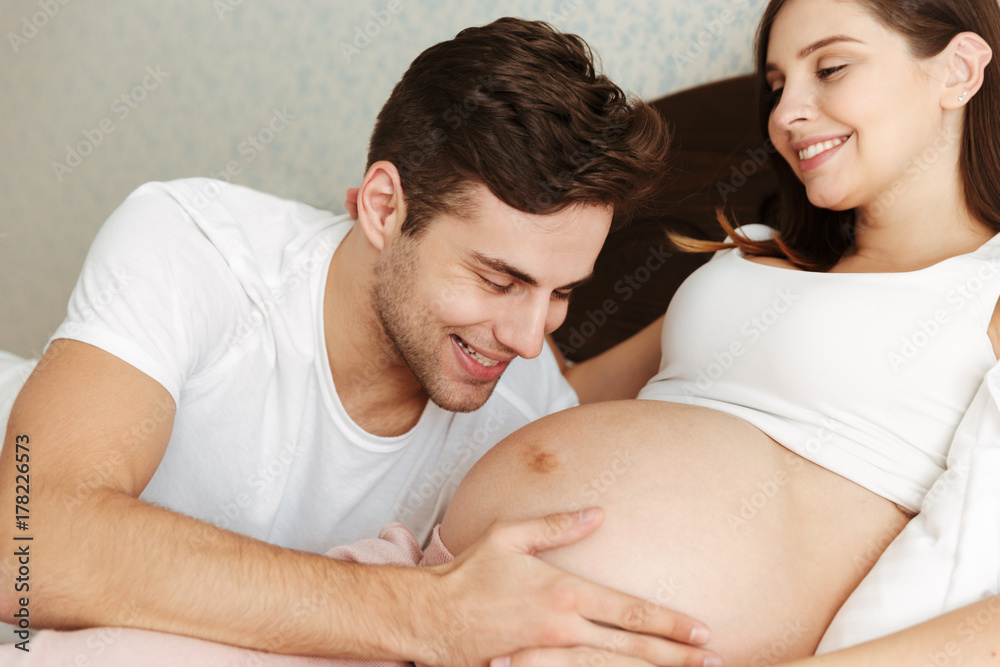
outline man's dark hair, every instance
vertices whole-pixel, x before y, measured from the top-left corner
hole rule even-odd
[[[442,213],[460,213],[471,186],[482,183],[505,204],[524,212],[547,215],[577,204],[612,205],[616,227],[634,217],[663,183],[670,140],[663,117],[641,100],[629,100],[620,88],[596,70],[590,48],[579,36],[559,32],[544,22],[503,17],[486,26],[464,29],[453,39],[428,48],[415,59],[380,112],[369,145],[368,166],[385,159],[400,171],[407,212],[402,231],[417,236],[431,218]]]

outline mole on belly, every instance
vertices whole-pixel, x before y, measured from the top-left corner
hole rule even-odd
[[[534,472],[543,474],[551,472],[560,466],[561,460],[560,456],[543,448],[538,448],[527,453],[529,467]]]

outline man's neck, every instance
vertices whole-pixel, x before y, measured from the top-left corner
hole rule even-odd
[[[364,259],[363,237],[356,226],[345,238],[332,259],[325,289],[323,316],[326,346],[333,380],[339,398],[347,413],[355,423],[371,434],[386,437],[404,434],[414,427],[425,409],[428,396],[381,326],[372,303],[371,288],[372,267]]]

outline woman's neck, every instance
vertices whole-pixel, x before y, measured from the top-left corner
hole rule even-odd
[[[835,266],[833,271],[908,271],[921,269],[953,256],[973,251],[996,233],[972,215],[966,204],[960,180],[956,170],[949,174],[934,174],[932,178],[913,179],[909,184],[901,183],[893,196],[883,196],[871,204],[858,209],[854,245]]]

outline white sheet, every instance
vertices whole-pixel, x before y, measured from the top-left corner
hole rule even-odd
[[[824,653],[878,638],[996,594],[1000,591],[1000,367],[999,363],[987,375],[958,429],[948,455],[948,467],[925,497],[921,511],[889,546],[871,571],[837,614],[821,642],[818,653]],[[957,627],[959,643],[974,636],[975,619],[970,619],[968,627]]]

